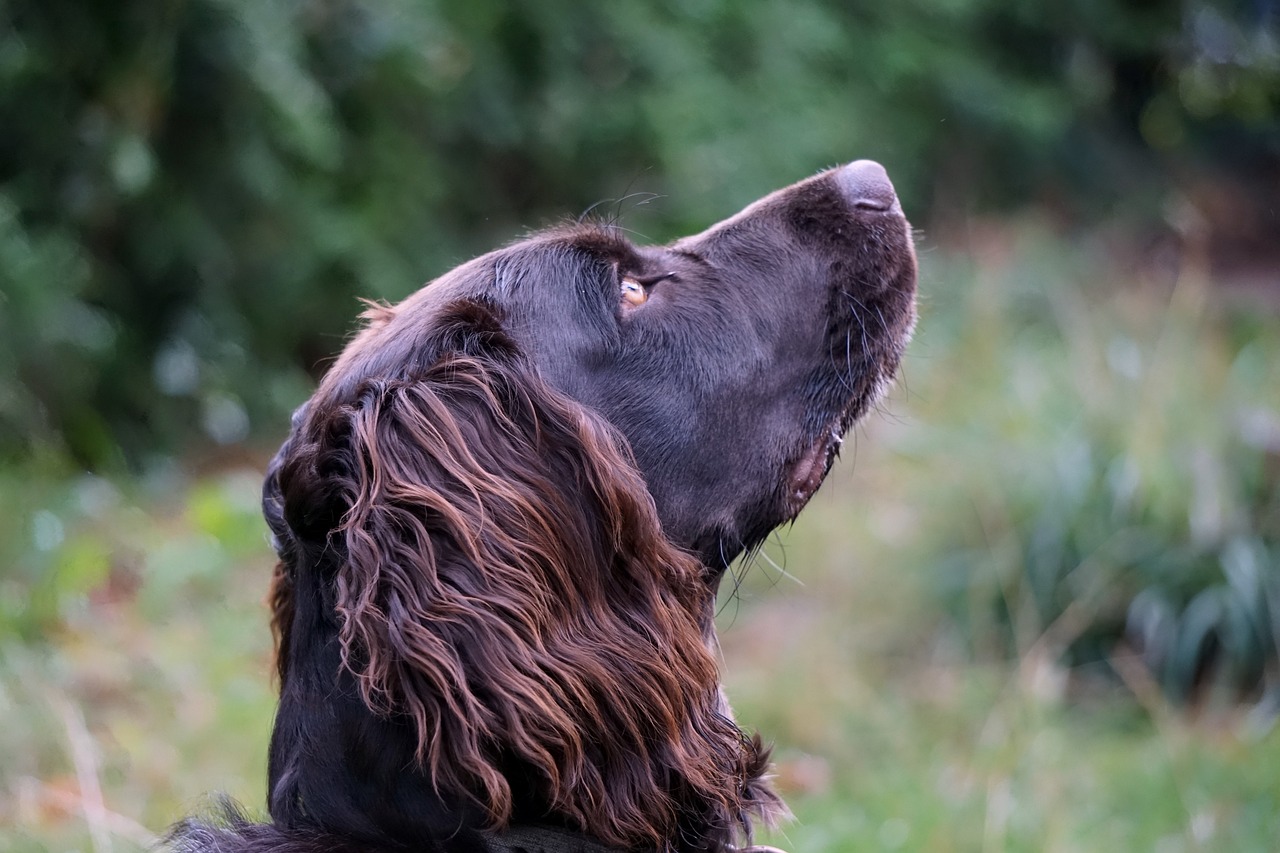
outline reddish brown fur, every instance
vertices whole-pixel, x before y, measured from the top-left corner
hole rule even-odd
[[[504,360],[451,353],[417,376],[365,382],[356,401],[318,418],[330,445],[350,447],[349,477],[327,485],[347,509],[335,534],[347,556],[336,574],[336,596],[343,664],[355,676],[365,705],[381,714],[410,717],[417,737],[416,757],[440,789],[475,798],[498,828],[510,819],[513,797],[500,760],[512,754],[538,770],[547,803],[596,838],[615,846],[662,848],[679,833],[681,801],[703,803],[716,823],[743,821],[748,810],[764,810],[771,800],[749,785],[764,764],[759,742],[745,738],[720,704],[718,666],[703,634],[712,596],[699,563],[664,537],[653,503],[621,437],[605,421],[545,384],[518,359]],[[279,571],[273,593],[275,623],[285,644],[292,618],[288,572]]]
[[[600,840],[625,846],[661,843],[675,832],[676,814],[660,776],[678,772],[704,798],[731,806],[741,782],[733,756],[740,751],[738,730],[715,714],[717,671],[695,617],[706,595],[695,561],[666,543],[644,486],[609,427],[545,387],[466,357],[439,363],[420,383],[380,389],[376,405],[354,414],[353,432],[365,466],[342,528],[350,558],[337,578],[344,660],[359,677],[363,698],[372,708],[408,710],[419,734],[418,755],[439,785],[478,794],[497,825],[509,817],[512,793],[492,755],[498,747],[512,749],[546,774],[550,801]],[[610,731],[613,741],[584,744],[583,732]],[[455,549],[463,558],[436,561],[436,552]]]

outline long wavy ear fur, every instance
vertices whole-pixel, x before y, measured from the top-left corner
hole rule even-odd
[[[775,802],[759,778],[765,766],[759,742],[745,739],[719,697],[717,665],[700,626],[710,595],[697,562],[663,537],[651,498],[621,438],[607,423],[545,383],[494,323],[475,324],[485,308],[471,303],[441,330],[436,356],[389,376],[362,380],[335,406],[315,403],[268,479],[268,516],[277,494],[280,529],[343,555],[332,581],[342,658],[371,712],[409,719],[416,734],[417,760],[440,792],[465,795],[484,807],[496,827],[507,823],[514,806],[508,771],[514,762],[533,779],[543,805],[607,844],[661,849],[690,832],[713,850],[747,825],[747,811],[767,811]],[[292,593],[288,563],[308,549],[276,531],[282,562],[272,594],[277,627],[287,637]]]

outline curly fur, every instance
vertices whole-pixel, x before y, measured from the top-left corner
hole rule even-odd
[[[663,537],[655,508],[622,438],[609,425],[541,380],[494,325],[476,354],[449,351],[417,374],[363,382],[352,401],[311,420],[275,474],[286,504],[303,505],[302,514],[337,518],[328,545],[345,555],[333,577],[342,665],[355,677],[363,703],[377,714],[405,716],[415,732],[414,754],[436,789],[474,799],[496,826],[510,821],[513,801],[504,763],[514,759],[532,768],[545,804],[608,844],[657,847],[679,832],[682,814],[728,829],[749,805],[741,800],[760,752],[720,710],[717,667],[699,622],[710,597],[699,563]],[[274,595],[276,622],[284,634],[292,622],[289,571],[284,569]],[[587,738],[607,730],[609,739]]]

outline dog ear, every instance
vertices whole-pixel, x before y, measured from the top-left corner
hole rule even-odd
[[[501,826],[512,813],[511,769],[533,780],[544,809],[557,811],[608,845],[660,848],[687,826],[718,826],[727,835],[752,803],[743,800],[761,772],[758,751],[721,709],[717,664],[699,625],[710,595],[697,561],[664,539],[653,503],[622,439],[606,422],[547,385],[504,333],[490,308],[468,301],[444,313],[433,348],[437,354],[398,376],[362,380],[343,404],[309,414],[308,437],[279,468],[276,482],[284,501],[278,515],[295,538],[327,542],[325,554],[336,554],[331,593],[343,660],[371,712],[407,719],[417,734],[417,759],[440,791],[471,796]],[[287,628],[290,580],[277,581],[277,623]]]

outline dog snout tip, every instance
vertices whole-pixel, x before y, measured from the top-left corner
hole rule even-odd
[[[868,160],[857,160],[839,169],[837,173],[837,183],[848,202],[857,209],[876,211],[890,211],[898,205],[897,195],[884,167],[876,161]]]

